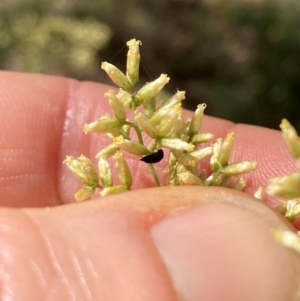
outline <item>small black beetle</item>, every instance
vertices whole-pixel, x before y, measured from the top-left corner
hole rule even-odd
[[[160,162],[163,158],[164,157],[164,153],[162,149],[158,149],[158,150],[150,154],[143,156],[140,160],[144,162],[149,164],[156,163]]]

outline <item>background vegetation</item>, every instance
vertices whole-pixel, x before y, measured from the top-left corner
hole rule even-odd
[[[99,69],[100,61],[108,60],[124,70],[125,42],[133,37],[143,41],[142,53],[143,63],[142,77],[146,82],[162,73],[166,73],[171,76],[170,93],[179,88],[187,91],[186,107],[194,109],[198,103],[206,102],[208,106],[206,113],[239,122],[243,122],[277,128],[282,117],[287,117],[300,131],[300,0],[121,0],[0,0],[0,69],[52,74],[103,82],[107,80],[104,73]]]

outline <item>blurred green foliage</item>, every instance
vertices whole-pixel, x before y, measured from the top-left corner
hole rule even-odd
[[[0,69],[45,73],[106,82],[106,77],[99,67],[100,61],[107,60],[124,70],[125,42],[133,37],[139,39],[145,44],[142,48],[143,80],[148,81],[163,73],[170,75],[172,92],[179,88],[187,91],[186,107],[194,109],[197,104],[204,102],[208,103],[207,113],[239,122],[243,122],[277,128],[282,116],[287,118],[300,130],[300,0],[124,0],[0,0]]]

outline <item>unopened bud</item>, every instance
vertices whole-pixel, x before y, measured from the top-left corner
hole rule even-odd
[[[109,187],[113,186],[113,179],[111,169],[107,160],[100,158],[98,163],[99,177],[104,187]]]
[[[114,156],[115,162],[116,162],[116,166],[117,174],[122,185],[123,186],[124,186],[129,190],[132,184],[132,179],[130,170],[128,165],[123,156],[121,152],[118,151]]]
[[[118,97],[124,106],[128,108],[132,108],[132,104],[133,100],[132,98],[132,94],[122,89],[119,89],[119,91],[117,95],[115,96]]]
[[[139,112],[136,112],[135,119],[140,129],[141,129],[151,137],[155,139],[156,138],[158,137],[158,130],[152,125],[150,121],[146,116]]]
[[[245,162],[234,163],[229,165],[222,169],[222,174],[230,176],[236,176],[253,171],[254,170],[257,168],[257,162],[251,162],[243,161]]]
[[[193,151],[194,147],[195,147],[194,145],[181,140],[182,139],[174,138],[164,138],[160,140],[160,141],[161,146],[174,150],[180,150],[189,152]]]
[[[111,144],[102,149],[100,152],[99,151],[95,157],[98,159],[101,158],[106,159],[111,156],[112,156],[120,149],[119,146],[113,143],[114,144]]]
[[[261,200],[262,199],[263,191],[263,187],[261,186],[259,187],[258,188],[255,192],[254,195],[255,198]]]
[[[195,144],[205,143],[211,141],[214,137],[214,135],[210,133],[199,133],[201,134],[197,134],[193,136],[192,143]]]
[[[166,114],[165,119],[163,119],[158,129],[159,131],[159,136],[162,137],[174,137],[180,129],[180,125],[182,124],[182,119],[181,114],[182,116],[182,111],[181,104],[179,104],[174,107]]]
[[[104,188],[100,193],[100,194],[102,197],[110,195],[117,194],[129,191],[127,187],[120,185],[121,186],[116,186]]]
[[[161,123],[161,122],[165,117],[165,116],[169,111],[172,108],[177,104],[183,102],[181,101],[185,99],[185,91],[177,91],[177,93],[163,103],[155,112],[152,116],[150,120],[151,120],[152,124],[157,125]]]
[[[143,106],[145,115],[149,118],[151,118],[156,110],[156,102],[155,97],[151,97],[153,98],[148,99],[143,102]]]
[[[285,230],[277,229],[273,232],[275,239],[283,245],[295,251],[299,254],[300,254],[300,236],[295,233],[291,231]]]
[[[126,75],[129,81],[132,85],[133,86],[137,83],[139,78],[139,74],[140,56],[139,47],[141,44],[141,42],[134,39],[133,39],[129,41],[128,40],[127,45],[129,48],[127,55],[127,60]]]
[[[179,184],[188,185],[194,185],[203,186],[203,184],[201,180],[196,176],[190,172],[188,171],[178,174],[178,175]]]
[[[91,160],[86,157],[82,155],[76,159],[71,156],[66,156],[68,157],[64,160],[64,164],[66,164],[70,171],[81,181],[86,185],[88,186],[92,186],[97,187],[99,182],[98,175],[93,166]]]
[[[132,91],[133,87],[126,76],[123,72],[113,65],[109,63],[105,62],[103,62],[101,66],[102,69],[105,70],[105,71],[111,79],[117,86],[126,91]]]
[[[197,134],[200,130],[202,125],[202,122],[204,114],[204,109],[206,108],[206,104],[204,103],[198,105],[196,110],[194,113],[190,123],[189,130],[189,135],[192,137]]]
[[[198,160],[193,156],[192,157],[192,153],[188,153],[184,154],[178,158],[178,160],[182,165],[191,167],[195,167],[197,164]]]
[[[213,145],[213,153],[210,159],[210,166],[211,170],[213,173],[218,171],[221,167],[221,165],[219,161],[219,157],[221,148],[222,140],[220,137]]]
[[[268,194],[279,197],[282,197],[290,199],[296,198],[300,197],[300,172],[297,172],[286,176],[270,179],[269,183],[266,190]]]
[[[238,178],[231,186],[230,184],[230,188],[240,191],[242,191],[246,186],[246,182],[244,178]]]
[[[287,219],[288,221],[293,222],[298,219],[299,219],[300,215],[300,199],[292,199],[294,200],[289,200],[285,202],[283,202],[285,209],[284,215]]]
[[[108,116],[104,116],[99,119],[89,124],[85,124],[84,129],[85,134],[92,132],[96,133],[100,133],[100,134],[104,133],[108,133],[120,130],[122,128],[122,124],[116,119],[107,117]]]
[[[120,100],[115,95],[113,91],[111,90],[104,94],[109,100],[109,103],[113,111],[116,118],[120,123],[124,123],[126,119],[126,114],[123,106]]]
[[[190,155],[191,155],[197,159],[198,161],[203,159],[207,157],[212,155],[213,153],[213,147],[204,147],[206,148],[199,149],[190,153]]]
[[[135,105],[138,106],[144,102],[145,101],[153,97],[160,92],[169,81],[171,79],[164,74],[163,73],[160,77],[153,81],[147,84],[140,89],[134,96]]]
[[[227,165],[230,158],[234,143],[234,133],[232,132],[228,134],[226,138],[222,141],[219,156],[219,162],[222,166],[226,166]]]
[[[149,151],[145,146],[138,142],[125,139],[121,136],[114,138],[114,143],[120,147],[123,150],[134,155],[141,156],[143,156],[149,154]]]
[[[95,191],[95,187],[91,186],[85,186],[80,189],[80,190],[76,192],[75,197],[76,201],[80,202],[81,201],[87,200],[88,198],[92,196]]]
[[[300,137],[298,136],[296,131],[294,127],[285,119],[283,119],[280,125],[281,131],[282,129],[282,134],[288,149],[290,153],[293,157],[297,159],[300,158]]]

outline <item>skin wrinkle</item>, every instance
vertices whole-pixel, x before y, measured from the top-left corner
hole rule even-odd
[[[34,271],[37,276],[38,277],[36,277],[42,288],[46,291],[47,286],[47,282],[44,276],[42,271],[37,263],[32,259],[29,260],[29,265],[31,266],[33,271]]]
[[[156,267],[157,266],[162,266],[159,268],[160,270],[163,265],[166,274],[166,269],[162,260],[159,253],[157,251],[156,246],[154,246],[153,242],[149,235],[148,228],[148,221],[149,216],[148,212],[144,211],[134,213],[130,213],[127,209],[121,216],[127,217],[123,220],[119,218],[120,214],[120,213],[124,211],[121,207],[115,211],[111,211],[116,213],[117,214],[115,218],[113,218],[114,224],[113,222],[114,226],[113,228],[117,228],[122,227],[119,229],[123,229],[125,225],[126,233],[133,233],[130,235],[134,235],[138,240],[137,242],[139,243],[140,247],[138,248],[134,248],[135,252],[131,255],[134,257],[124,257],[128,259],[124,263],[127,270],[128,268],[128,264],[130,267],[131,263],[131,260],[133,260],[132,263],[134,268],[132,269],[136,270],[137,266],[137,262],[135,258],[140,252],[148,254],[149,247],[149,249],[153,248],[153,252],[155,252],[155,257],[153,253],[149,258],[156,258],[154,262]],[[115,232],[117,233],[112,232],[111,235],[106,235],[107,238],[112,235],[111,239],[115,242],[113,244],[117,250],[121,248],[122,249],[124,248],[124,244],[122,241],[121,236],[123,234],[118,232],[120,231]],[[103,284],[107,281],[116,281],[118,278],[118,269],[116,265],[112,262],[111,261],[112,267],[113,268],[105,268],[105,273],[110,271],[113,273],[110,277],[106,277],[102,280],[104,280]],[[107,249],[107,247],[102,251],[106,251],[103,253],[99,248],[97,253],[98,253],[101,258],[103,258],[102,261],[108,262],[106,261],[110,258],[115,258],[110,255],[109,255],[111,248]],[[62,217],[62,221],[58,223],[61,223],[63,220],[64,213],[62,213],[60,209],[64,209],[63,208],[59,208],[51,209],[51,210],[54,215],[48,216],[52,219],[58,220],[55,218],[59,216],[60,216],[60,220]],[[100,222],[105,217],[109,219],[110,221],[111,217],[110,209],[107,213],[102,210],[98,212],[102,214],[99,217]],[[43,221],[43,224],[41,224],[41,228],[44,223],[49,223],[43,218],[43,214],[37,217],[39,222]],[[153,274],[153,268],[148,271],[154,276],[154,281],[157,282],[157,278],[156,274],[157,272],[160,276],[159,270],[155,273]],[[120,286],[120,293],[123,291],[126,278],[126,277],[121,281]],[[142,294],[141,296],[145,295],[146,293],[145,298],[149,294],[148,290],[144,291],[141,286],[141,291],[137,294]],[[79,208],[75,204],[73,205],[69,205],[64,208],[65,210],[66,208],[66,214],[68,214],[68,211],[66,207],[72,206],[74,208],[72,209]],[[120,294],[119,297],[114,299],[115,298],[111,299],[110,298],[107,300],[124,300]],[[114,245],[118,242],[119,238],[117,241],[116,236],[117,234],[120,239],[121,246]],[[73,221],[77,221],[76,214],[74,215],[76,216],[69,216]],[[106,222],[105,221],[103,226],[99,225],[98,227],[106,229],[105,226]],[[144,239],[140,239],[144,236],[146,238],[146,242],[149,241],[146,245]],[[97,281],[102,284],[101,279],[105,275],[101,275],[103,276]],[[160,298],[157,300],[176,300],[174,299],[160,299]],[[77,279],[79,275],[79,274],[74,272],[74,276],[75,274]],[[152,222],[156,220],[157,222],[157,218],[152,218]],[[144,278],[145,276],[144,272],[140,275]],[[74,230],[76,233],[77,226],[74,226]],[[85,277],[88,280],[89,277],[87,273]],[[169,279],[168,283],[168,285],[172,285]],[[141,256],[144,258],[146,256],[139,255],[137,259]],[[83,221],[78,221],[80,225],[81,225]],[[106,246],[106,242],[105,240],[101,243],[103,244],[103,242]],[[164,277],[167,275],[170,280],[170,276],[167,273]],[[150,240],[151,242],[152,247],[150,248],[150,244],[149,246]],[[139,300],[148,300],[148,299],[136,299]],[[132,287],[132,283],[130,283],[129,287]],[[116,262],[120,263],[119,258]],[[104,231],[112,231],[108,229]],[[133,280],[131,276],[128,280],[132,279]],[[119,226],[118,223],[122,223]],[[91,226],[87,227],[91,229]],[[133,242],[136,239],[132,239]],[[72,258],[72,255],[68,256]],[[142,261],[140,265],[143,265]],[[150,277],[148,275],[146,279]],[[108,282],[109,285],[109,283],[113,284],[114,283]],[[110,243],[107,245],[110,246]],[[81,207],[81,203],[80,205],[79,207]],[[153,214],[149,215],[153,216]],[[118,221],[117,223],[116,225],[116,221]],[[82,230],[86,231],[85,229]],[[96,244],[95,247],[97,248]],[[150,280],[152,277],[151,275]],[[104,211],[106,211],[105,208]],[[78,241],[78,239],[75,240]],[[58,216],[56,215],[59,214]],[[142,229],[145,228],[144,230]],[[164,282],[166,281],[165,279]]]
[[[90,300],[92,301],[93,299],[91,290],[89,287],[85,278],[85,274],[82,268],[81,269],[81,265],[78,260],[76,255],[73,250],[70,250],[70,257],[76,272],[76,274],[78,278],[79,285],[82,287],[83,293],[87,301]]]
[[[36,221],[33,215],[29,214],[27,210],[21,209],[21,211],[20,211],[23,215],[27,217],[28,222],[29,222],[33,225],[36,230],[36,232],[39,236],[39,240],[43,243],[47,252],[47,254],[45,254],[45,257],[49,258],[49,261],[51,264],[52,269],[56,275],[53,276],[53,279],[59,279],[59,283],[64,283],[66,287],[66,292],[67,292],[70,299],[66,299],[66,301],[76,301],[76,298],[74,293],[72,289],[72,285],[69,283],[67,275],[64,272],[61,266],[50,241],[45,234],[41,231],[41,227],[40,226]],[[48,281],[48,284],[46,292],[47,292],[49,288],[49,286],[51,290],[51,284],[50,286]],[[54,287],[53,285],[53,290],[55,290]],[[48,293],[46,293],[45,298],[47,294]]]

